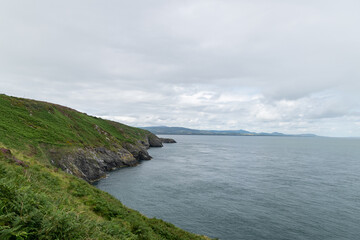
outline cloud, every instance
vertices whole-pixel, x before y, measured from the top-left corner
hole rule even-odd
[[[94,115],[102,116],[136,126],[155,125],[181,126],[205,129],[246,129],[254,131],[284,131],[294,133],[307,131],[325,135],[360,135],[358,126],[360,107],[360,73],[358,68],[360,52],[358,45],[360,34],[357,24],[360,20],[358,12],[360,5],[357,1],[263,1],[206,0],[184,1],[108,1],[100,3],[94,0],[88,0],[52,2],[42,0],[35,2],[23,1],[0,2],[0,81],[3,93],[54,102],[69,106]]]

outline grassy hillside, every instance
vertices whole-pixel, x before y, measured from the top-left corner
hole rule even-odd
[[[65,107],[37,101],[16,98],[0,95],[0,239],[180,239],[208,239],[204,237],[189,233],[159,219],[150,219],[133,210],[127,208],[119,201],[110,195],[94,187],[83,180],[64,172],[52,165],[46,158],[46,148],[55,146],[61,148],[106,146],[110,149],[122,144],[135,142],[142,139],[149,132],[117,123],[88,116]]]
[[[36,159],[27,157],[19,161],[19,157],[23,154],[10,154],[4,149],[0,149],[0,239],[131,239],[206,239],[189,233],[161,220],[147,218],[135,211],[127,208],[109,194],[101,191],[82,180],[51,167],[40,164]]]
[[[130,127],[126,125],[86,115],[69,108],[49,103],[0,95],[0,141],[7,146],[19,149],[30,151],[38,150],[39,145],[47,145],[63,147],[76,146],[106,146],[110,148],[115,144],[121,145],[125,142],[133,143],[137,140],[141,139],[149,132],[136,128]]]

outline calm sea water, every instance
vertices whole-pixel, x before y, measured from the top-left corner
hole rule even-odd
[[[152,148],[149,152],[154,158],[150,161],[146,161],[136,167],[122,169],[111,173],[109,177],[97,183],[97,187],[112,194],[128,206],[139,211],[149,217],[161,218],[191,232],[229,240],[244,239],[307,239],[311,240],[322,239],[360,239],[360,139],[279,137],[185,136],[170,136],[177,140],[178,144],[166,144],[164,148]]]

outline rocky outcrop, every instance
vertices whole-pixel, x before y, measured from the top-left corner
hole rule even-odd
[[[71,174],[81,178],[89,182],[95,181],[105,177],[107,172],[120,168],[137,165],[142,160],[150,160],[151,157],[146,150],[150,147],[162,147],[162,143],[160,139],[153,134],[149,134],[142,140],[135,143],[124,143],[123,146],[114,146],[114,149],[109,149],[105,147],[66,149],[68,150],[51,148],[48,152],[49,158],[52,164]]]
[[[161,147],[163,146],[161,140],[156,136],[157,135],[152,134],[148,135],[148,140],[151,148],[152,147]]]
[[[152,157],[148,154],[147,149],[151,146],[145,142],[143,145],[143,142],[145,141],[140,141],[138,144],[134,145],[135,144],[125,143],[123,146],[126,150],[130,152],[135,159],[139,161],[142,160],[150,160],[151,158]]]
[[[125,149],[120,148],[116,151],[112,151],[107,149],[103,147],[97,148],[81,148],[73,149],[70,151],[65,151],[62,149],[53,149],[49,151],[49,155],[51,163],[65,171],[78,177],[82,178],[87,181],[90,182],[97,180],[106,176],[106,172],[119,168],[127,166],[135,166],[138,162],[130,152]]]
[[[160,139],[162,143],[175,143],[177,142],[173,139],[169,138],[158,138]]]

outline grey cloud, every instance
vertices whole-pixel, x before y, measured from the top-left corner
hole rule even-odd
[[[136,126],[153,125],[169,125],[202,128],[232,129],[239,128],[262,131],[312,132],[327,135],[326,127],[337,130],[329,130],[329,135],[360,135],[358,112],[360,108],[360,73],[358,68],[360,55],[359,2],[350,0],[341,1],[263,1],[206,0],[184,1],[97,1],[93,0],[65,1],[27,1],[9,1],[0,3],[0,81],[3,93],[60,103],[99,116],[104,116]],[[352,133],[343,133],[353,127]],[[330,97],[321,98],[325,92]]]

